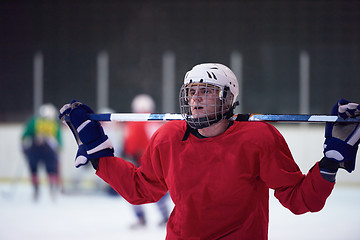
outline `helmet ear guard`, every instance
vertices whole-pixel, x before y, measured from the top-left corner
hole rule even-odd
[[[225,86],[222,95],[223,95],[222,98],[223,103],[226,107],[227,111],[224,114],[224,119],[228,119],[232,117],[234,114],[234,110],[239,104],[239,102],[238,101],[234,101],[234,97],[232,93],[230,92],[230,88],[227,86]]]
[[[239,102],[238,101],[234,101],[236,102],[228,109],[230,110],[225,113],[225,119],[231,119],[229,118],[233,117],[234,113],[234,109],[237,108],[235,107],[239,105]]]

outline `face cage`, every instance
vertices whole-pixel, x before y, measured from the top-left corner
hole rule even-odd
[[[213,124],[218,122],[223,119],[231,117],[233,110],[232,103],[233,99],[233,95],[227,87],[216,86],[212,84],[204,83],[190,83],[181,87],[179,95],[180,107],[180,111],[183,117],[190,127],[196,129],[200,129],[211,126]],[[193,110],[194,112],[200,111],[201,114],[197,113],[193,114]]]

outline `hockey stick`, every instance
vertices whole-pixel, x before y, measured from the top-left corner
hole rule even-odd
[[[291,114],[284,115],[272,114],[237,114],[230,119],[237,121],[256,121],[279,122],[298,122],[321,123],[327,122],[338,123],[360,123],[360,117],[343,119],[337,116],[327,115],[313,115]],[[90,120],[105,121],[127,122],[132,121],[158,121],[181,120],[185,118],[180,114],[168,113],[164,114],[144,113],[110,113],[106,114],[90,114]]]

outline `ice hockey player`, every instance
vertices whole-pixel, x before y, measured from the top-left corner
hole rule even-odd
[[[39,168],[45,166],[50,188],[50,193],[53,200],[56,200],[56,195],[59,190],[60,185],[59,172],[59,154],[62,144],[61,126],[57,118],[57,110],[53,104],[48,103],[40,106],[38,115],[33,116],[26,124],[22,136],[22,149],[26,157],[30,172],[33,189],[33,199],[36,201],[39,197]]]
[[[141,165],[141,157],[145,151],[151,137],[154,133],[163,123],[155,121],[152,122],[148,121],[146,122],[126,122],[124,125],[123,153],[122,155],[124,159],[128,160],[138,167]],[[131,104],[131,108],[133,113],[153,113],[155,110],[155,103],[151,96],[147,94],[140,94],[135,96]],[[137,218],[137,222],[131,225],[131,229],[138,229],[146,226],[147,224],[146,213],[142,205],[133,205],[134,212]],[[168,194],[167,194],[155,203],[158,207],[162,219],[159,223],[159,226],[165,226],[168,220],[169,214],[167,203]]]
[[[167,239],[268,239],[269,202],[269,188],[274,189],[275,197],[287,208],[295,214],[320,211],[323,207],[334,186],[336,174],[339,168],[343,168],[350,172],[354,170],[356,154],[359,142],[359,124],[326,124],[325,131],[324,157],[313,166],[306,175],[302,173],[294,160],[285,140],[275,127],[265,122],[241,122],[228,120],[236,105],[236,98],[238,94],[238,82],[233,72],[223,64],[206,63],[197,65],[187,72],[179,95],[181,112],[186,120],[168,121],[154,134],[141,160],[142,164],[139,168],[125,160],[113,156],[112,146],[103,132],[98,122],[90,120],[88,116],[92,111],[87,105],[75,101],[62,107],[60,117],[67,116],[69,125],[74,127],[83,144],[79,148],[75,162],[80,158],[91,161],[97,175],[109,184],[130,203],[137,204],[156,202],[168,191],[175,205],[167,225]],[[337,102],[330,113],[346,118],[360,115],[360,105],[342,99]]]

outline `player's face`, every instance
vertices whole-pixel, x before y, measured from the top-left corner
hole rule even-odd
[[[219,97],[219,88],[215,86],[207,84],[200,83],[196,84],[193,84],[189,87],[188,94],[190,105],[190,107],[193,117],[199,118],[208,116],[207,117],[211,118],[215,116],[220,111],[221,103]]]

